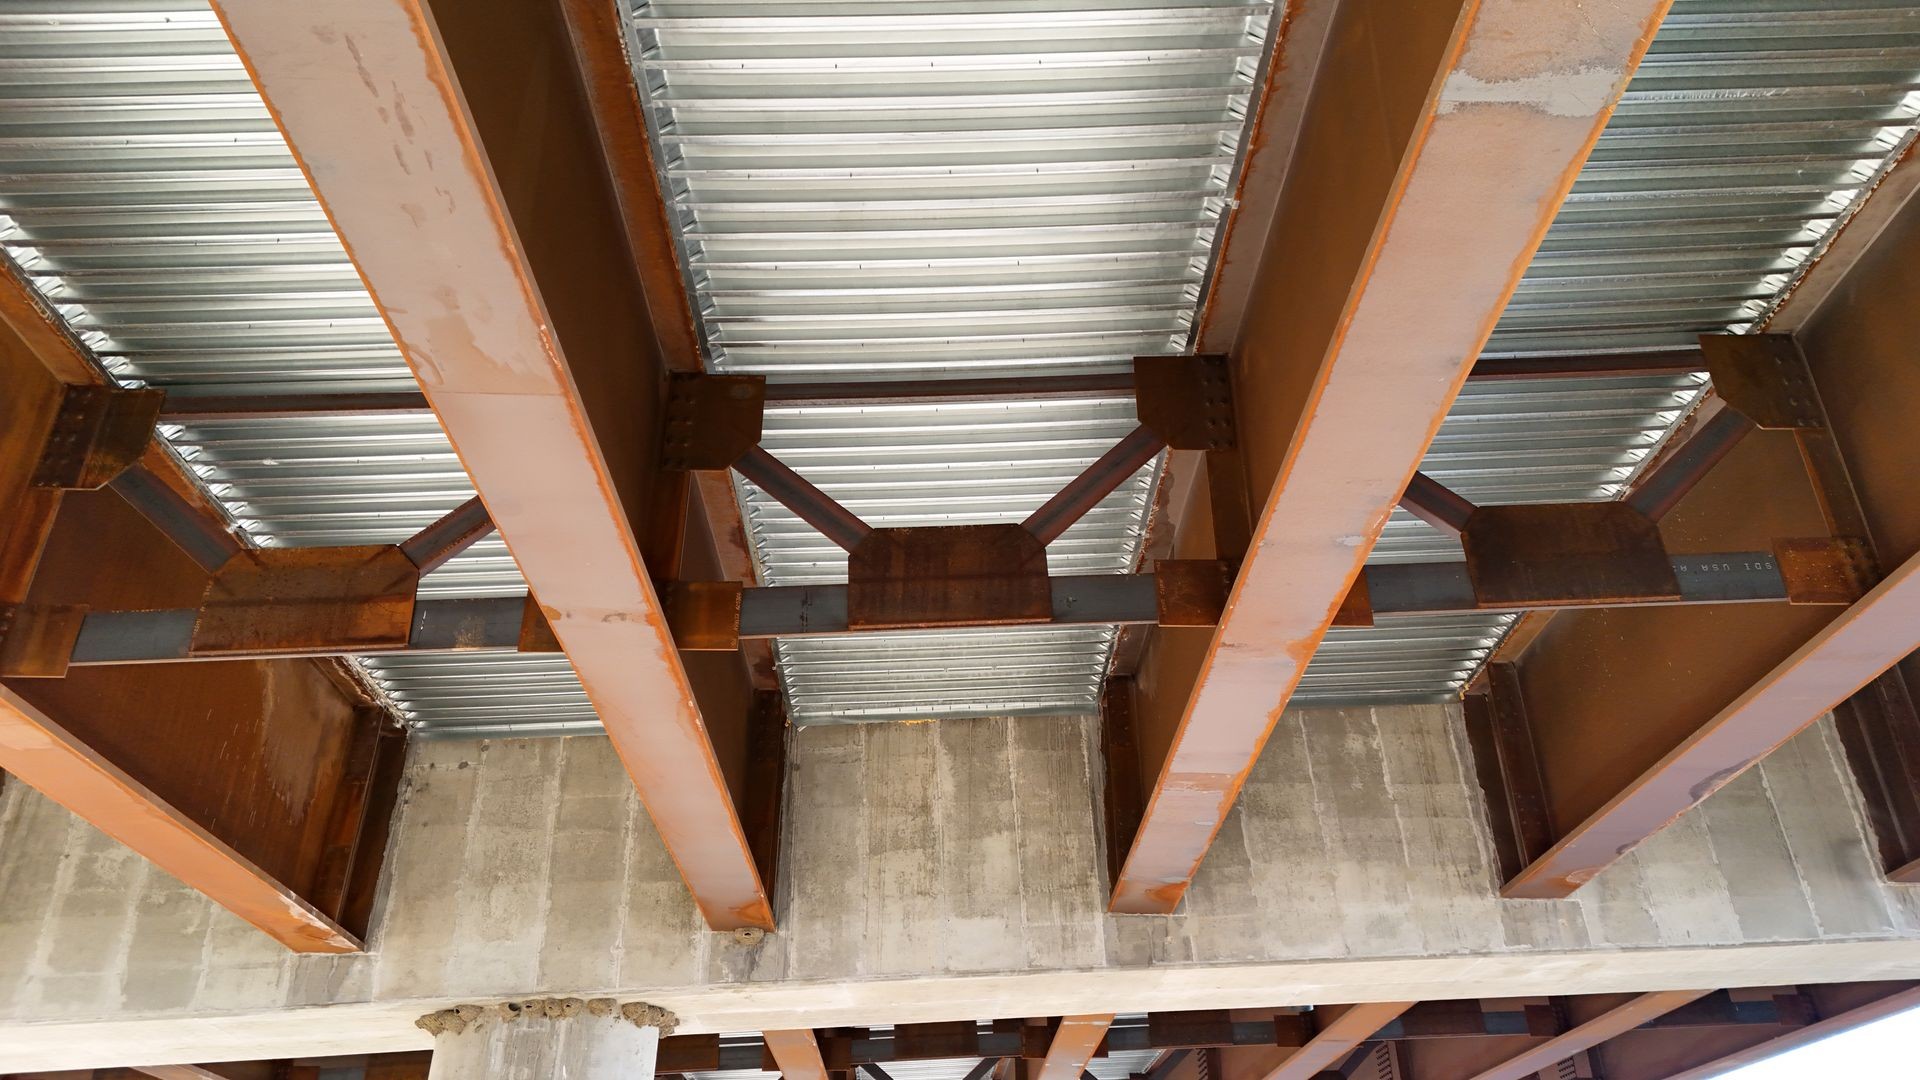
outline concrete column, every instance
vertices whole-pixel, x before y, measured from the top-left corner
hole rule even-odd
[[[434,1035],[435,1043],[428,1080],[652,1080],[660,1037],[673,1031],[675,1016],[666,1010],[640,1002],[619,1003],[610,998],[539,998],[490,1004],[464,1004],[423,1016],[416,1025]]]

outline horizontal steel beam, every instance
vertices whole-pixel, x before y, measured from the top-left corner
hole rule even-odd
[[[1527,610],[1562,606],[1589,607],[1643,606],[1783,601],[1789,598],[1788,587],[1773,552],[1751,551],[1669,556],[1682,593],[1677,600],[1571,601],[1543,595],[1531,604],[1493,608],[1479,604],[1467,563],[1423,563],[1370,565],[1364,572],[1374,614],[1401,615],[1463,614],[1481,610]]]
[[[765,398],[768,404],[792,407],[891,404],[928,404],[1045,397],[1128,397],[1134,393],[1134,375],[1130,371],[1105,374],[880,382],[768,383]],[[312,416],[365,416],[429,412],[424,394],[403,392],[191,396],[170,398],[161,408],[161,421],[177,423]],[[1565,378],[1626,377],[1699,373],[1707,369],[1698,349],[1567,356],[1483,357],[1469,374],[1469,381],[1511,381]]]
[[[1654,602],[1665,604],[1712,604],[1786,601],[1790,590],[1772,552],[1751,551],[1673,556],[1671,562],[1682,589],[1680,599]],[[1443,615],[1489,610],[1480,606],[1465,562],[1369,565],[1365,573],[1373,612],[1377,615]],[[848,632],[845,584],[748,588],[742,594],[740,635],[743,639],[834,635]],[[1118,625],[1158,623],[1160,617],[1154,574],[1057,576],[1050,578],[1055,625]],[[1564,606],[1558,597],[1540,597],[1538,607]],[[1583,603],[1575,606],[1625,606],[1607,603]]]
[[[70,666],[242,659],[245,654],[195,655],[191,646],[200,609],[178,608],[140,611],[86,611],[71,651]],[[522,650],[528,623],[529,597],[510,597],[416,601],[405,653]],[[849,634],[846,584],[745,588],[740,591],[739,637],[747,640]],[[1161,599],[1155,575],[1150,574],[1057,576],[1049,579],[1054,625],[1109,625],[1156,624],[1162,619]],[[1659,603],[1712,604],[1787,601],[1791,590],[1771,552],[1733,552],[1671,557],[1682,597]],[[1370,565],[1365,573],[1374,613],[1384,615],[1432,615],[1482,611],[1464,562]],[[344,644],[335,650],[317,646],[309,655],[337,655],[361,651]],[[1559,598],[1541,597],[1540,606],[1559,606]],[[550,646],[536,643],[530,651],[548,651]]]
[[[740,635],[741,639],[837,635],[848,633],[848,586],[842,583],[805,586],[781,586],[744,589],[741,600]],[[1106,625],[1151,624],[1159,621],[1155,580],[1152,574],[1062,576],[1049,578],[1052,597],[1053,625]]]
[[[192,607],[143,611],[87,611],[72,650],[70,666],[247,659],[243,653],[203,657],[192,655],[193,632],[201,611]],[[406,653],[519,649],[529,598],[525,596],[490,598],[416,601]],[[353,650],[343,647],[339,649],[318,649],[310,655],[339,655]]]
[[[1016,1021],[986,1031],[971,1023],[903,1024],[884,1034],[824,1035],[819,1040],[829,1059],[853,1066],[976,1057],[986,1060],[1045,1058],[1052,1044],[1047,1025]],[[1236,1019],[1224,1010],[1158,1013],[1114,1022],[1098,1045],[1099,1055],[1158,1050],[1172,1051],[1231,1046],[1304,1046],[1314,1035],[1308,1013],[1281,1012],[1269,1019]],[[1550,1008],[1539,1006],[1493,1008],[1489,1002],[1468,1000],[1417,1003],[1374,1033],[1374,1038],[1397,1041],[1428,1038],[1559,1034],[1562,1027]],[[768,1044],[762,1040],[721,1041],[715,1035],[687,1035],[662,1039],[657,1072],[762,1070]]]

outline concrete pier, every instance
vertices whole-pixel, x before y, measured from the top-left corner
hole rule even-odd
[[[465,1004],[425,1015],[416,1024],[433,1037],[434,1047],[429,1080],[588,1080],[592,1078],[651,1077],[662,1032],[673,1028],[672,1014],[643,1003],[621,1003],[611,999],[545,998],[485,1004]]]

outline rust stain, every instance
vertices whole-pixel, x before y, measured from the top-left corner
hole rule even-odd
[[[1285,448],[1258,519],[1255,546],[1229,598],[1226,616],[1209,644],[1199,677],[1182,716],[1114,892],[1113,910],[1145,910],[1157,900],[1147,881],[1170,864],[1198,865],[1293,688],[1364,567],[1365,556],[1418,465],[1418,456],[1407,462],[1396,486],[1360,526],[1353,545],[1353,556],[1327,596],[1317,626],[1280,644],[1279,651],[1290,663],[1257,689],[1222,677],[1222,667],[1245,668],[1248,660],[1236,658],[1235,618],[1244,597],[1258,603],[1265,560],[1283,557],[1267,550],[1260,538],[1273,535],[1283,492],[1296,489],[1311,431],[1351,419],[1329,414],[1329,396],[1362,306],[1391,248],[1413,184],[1442,124],[1455,125],[1441,99],[1447,79],[1439,76],[1428,87],[1418,124],[1389,184],[1382,209],[1337,316],[1319,367],[1305,389],[1299,414],[1306,419]],[[1535,203],[1528,233],[1505,266],[1502,286],[1477,316],[1477,341],[1484,344],[1611,113],[1611,100],[1592,117],[1575,159],[1558,169],[1551,189]],[[1180,783],[1205,783],[1188,762],[1190,755],[1214,756],[1244,752],[1246,767],[1235,776],[1220,809],[1198,822],[1177,822],[1165,795]],[[1458,71],[1476,34],[1493,32],[1480,24],[1482,4],[1469,0],[1438,59],[1441,75]],[[1457,367],[1427,420],[1421,447],[1429,446],[1469,374],[1475,346]],[[1666,5],[1658,3],[1642,23],[1624,69],[1630,73],[1643,56]],[[1469,185],[1473,177],[1442,177],[1447,195]],[[1263,715],[1264,725],[1252,732],[1244,724],[1247,714]],[[1309,517],[1314,505],[1291,505],[1291,518]],[[1260,643],[1247,657],[1269,655],[1270,644]],[[1204,832],[1204,841],[1192,849],[1187,836]],[[1252,695],[1272,689],[1273,700],[1253,701]],[[1564,128],[1557,120],[1547,124],[1549,137]],[[1342,407],[1352,393],[1343,385]],[[1612,85],[1615,92],[1625,83],[1624,75]],[[1565,141],[1549,138],[1543,144],[1550,147]]]
[[[439,318],[399,309],[372,280],[351,229],[343,229],[326,191],[315,191],[444,423],[462,461],[467,465],[535,591],[563,609],[602,595],[610,572],[634,605],[613,623],[555,612],[554,632],[568,651],[624,762],[702,909],[715,927],[728,928],[743,920],[771,929],[767,900],[701,720],[607,467],[501,197],[492,185],[485,148],[461,107],[457,80],[439,46],[431,16],[417,0],[398,5],[423,64],[417,74],[407,53],[405,77],[421,76],[438,102],[425,114],[420,99],[408,103],[409,138],[446,118],[448,141],[459,144],[462,160],[445,179],[461,193],[446,192],[450,208],[480,217],[483,235],[511,279],[517,311],[464,311],[462,294],[436,296]],[[548,416],[556,399],[563,407],[558,425],[538,441],[552,451],[543,461],[597,494],[594,530],[556,533],[569,525],[514,512],[519,485],[552,483],[551,476],[496,455],[481,469],[467,440],[494,438],[473,409],[444,400],[449,392],[499,392],[486,380],[489,373],[510,373]],[[304,155],[315,151],[289,125],[242,34],[234,34],[231,10],[220,15],[311,184],[315,179]],[[600,566],[589,576],[591,560],[527,562],[528,537],[572,551],[596,544]],[[523,330],[535,347],[489,352],[477,333],[484,322],[490,339]],[[374,177],[352,176],[333,193],[393,199]],[[248,11],[265,41],[286,19],[263,1]],[[400,298],[432,285],[407,278],[404,265],[380,267]],[[416,326],[431,319],[426,350],[399,329],[402,322]],[[383,11],[365,15],[387,50],[397,30],[381,25]],[[442,221],[430,227],[471,229],[473,224]],[[397,87],[391,97],[397,115],[405,95]],[[243,0],[220,0],[224,9],[237,9]],[[320,138],[342,138],[318,124]],[[466,205],[469,186],[479,205]],[[513,325],[523,311],[528,323]],[[297,104],[318,109],[317,100]]]
[[[1274,48],[1264,84],[1253,116],[1248,126],[1248,140],[1240,173],[1233,193],[1232,208],[1217,243],[1220,252],[1213,285],[1208,288],[1195,342],[1209,341],[1218,315],[1216,300],[1219,293],[1218,282],[1225,274],[1230,261],[1237,252],[1234,241],[1244,214],[1243,202],[1260,153],[1266,146],[1269,134],[1266,124],[1270,107],[1281,81],[1282,73],[1289,73],[1284,61],[1289,35],[1297,15],[1301,0],[1281,4],[1280,23],[1273,33]],[[1256,273],[1259,260],[1257,253],[1254,259]]]
[[[0,744],[8,771],[298,953],[343,953],[357,951],[361,945],[355,937],[284,888],[256,866],[94,752],[12,691],[0,686]]]
[[[562,0],[560,7],[568,25],[605,161],[615,181],[616,198],[628,231],[628,244],[666,368],[676,371],[703,370],[693,309],[673,240],[673,225],[660,189],[645,117],[626,51],[626,40],[614,6],[601,0]]]

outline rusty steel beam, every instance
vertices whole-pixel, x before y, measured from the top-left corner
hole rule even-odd
[[[14,611],[12,628],[0,627],[0,645],[13,641],[60,642],[65,651],[58,669],[37,674],[58,676],[64,668],[281,656],[336,656],[375,652],[551,651],[540,609],[528,596],[422,600],[408,597],[406,611],[376,618],[371,611],[381,603],[399,604],[399,596],[369,597],[346,590],[345,579],[324,578],[342,589],[336,594],[239,596],[224,600],[219,620],[251,628],[256,637],[271,625],[273,641],[208,646],[206,608],[45,610],[29,606]],[[852,633],[847,584],[742,588],[731,583],[685,582],[668,608],[668,621],[682,650],[732,649],[742,641]],[[1219,619],[1219,598],[1191,597],[1163,586],[1168,575],[1215,565],[1172,562],[1149,574],[1056,576],[1047,579],[1052,625],[1211,625]],[[1683,595],[1672,605],[1788,602],[1793,592],[1770,552],[1745,552],[1672,557]],[[1451,614],[1477,611],[1472,582],[1460,563],[1387,564],[1367,569],[1373,612],[1389,614]],[[408,630],[378,639],[327,629],[316,604],[357,625],[406,616]],[[322,563],[376,549],[279,549]],[[1009,610],[1005,620],[981,625],[1028,625],[1034,621]],[[1569,607],[1562,598],[1541,597],[1542,606]],[[0,670],[6,670],[8,650],[0,649]],[[1574,601],[1592,607],[1613,606],[1607,602]]]
[[[1560,838],[1553,848],[1505,885],[1502,895],[1518,898],[1562,898],[1840,703],[1920,647],[1920,554],[1900,566],[1739,697],[1719,711],[1645,773]]]
[[[198,1065],[152,1065],[134,1067],[132,1071],[160,1080],[231,1080],[226,1074]]]
[[[401,551],[423,574],[430,573],[496,530],[483,502],[476,495],[399,545]]]
[[[1772,1027],[1797,1027],[1812,1023],[1818,1016],[1817,1006],[1808,994],[1796,986],[1777,990],[1714,991],[1646,1022],[1642,1027],[1648,1029],[1704,1029],[1761,1025]]]
[[[1468,379],[1477,382],[1521,381],[1579,378],[1625,378],[1666,375],[1703,374],[1706,370],[1705,358],[1698,348],[1575,355],[1515,356],[1481,356]]]
[[[81,741],[51,717],[6,686],[0,684],[0,743],[7,750],[1,762],[10,773],[291,949],[311,953],[345,953],[359,950],[360,941],[335,921]]]
[[[1821,1041],[1870,1023],[1920,1007],[1920,986],[1911,986],[1867,1003],[1790,1030],[1775,1037],[1681,1072],[1666,1074],[1661,1080],[1707,1080],[1728,1075],[1743,1067],[1760,1063],[1797,1048]]]
[[[886,1034],[853,1031],[800,1033],[812,1036],[830,1072],[872,1064],[977,1058],[992,1062],[1021,1057],[1036,1062],[1046,1058],[1055,1044],[1052,1018],[997,1022],[988,1031],[975,1021],[897,1024]],[[1252,1014],[1240,1019],[1230,1010],[1161,1011],[1109,1023],[1093,1045],[1103,1055],[1163,1050],[1169,1058],[1195,1049],[1234,1047],[1302,1048],[1315,1041],[1314,1015],[1326,1017],[1326,1026],[1335,1026],[1342,1006],[1315,1011],[1283,1011],[1271,1016]],[[1565,1026],[1551,1007],[1542,1002],[1454,1000],[1357,1007],[1372,1010],[1375,1026],[1358,1041],[1401,1041],[1529,1035],[1542,1038],[1560,1034]],[[766,1032],[761,1040],[731,1040],[723,1044],[712,1034],[672,1036],[662,1040],[658,1072],[758,1070],[773,1050],[777,1033]],[[1773,1022],[1744,1017],[1726,1024]]]
[[[366,641],[313,637],[298,646],[225,648],[211,652],[196,644],[196,628],[203,616],[203,609],[181,608],[128,611],[85,611],[69,644],[68,668],[298,656],[343,656],[381,652],[434,653],[491,651],[552,652],[529,627],[538,627],[538,608],[526,596],[417,600],[411,606],[406,640],[401,644],[377,646]],[[233,606],[228,615],[245,620],[285,618],[289,606],[259,599]]]
[[[873,531],[871,527],[831,497],[761,447],[755,446],[739,457],[733,464],[734,470],[757,485],[838,546],[851,551]]]
[[[1556,1011],[1546,1001],[1490,1010],[1485,1001],[1466,999],[1421,1002],[1381,1027],[1371,1038],[1382,1041],[1441,1039],[1480,1036],[1502,1037],[1518,1034],[1546,1037],[1560,1034],[1564,1027]]]
[[[1082,398],[1127,398],[1136,392],[1131,371],[1106,374],[854,382],[769,382],[765,402],[785,407],[957,403],[1049,397]],[[342,417],[431,413],[425,393],[371,391],[367,392],[288,393],[170,396],[162,407],[160,419],[176,423],[325,416]],[[1468,376],[1468,382],[1532,381],[1545,379],[1614,378],[1705,373],[1705,361],[1698,349],[1633,353],[1479,358]],[[586,0],[567,0],[568,9],[594,7]],[[697,370],[696,362],[674,370]]]
[[[1500,1064],[1475,1075],[1471,1080],[1522,1080],[1586,1050],[1590,1050],[1609,1039],[1654,1020],[1711,992],[1707,990],[1657,991],[1640,995],[1628,1002],[1539,1045],[1530,1048]]]
[[[1463,715],[1478,779],[1486,800],[1494,850],[1502,880],[1511,879],[1550,848],[1556,837],[1518,677],[1511,662],[1493,662],[1483,668],[1482,692],[1470,693],[1463,697]]]
[[[1061,1016],[1043,1062],[1034,1080],[1078,1080],[1100,1047],[1114,1019],[1114,1014],[1087,1014]]]
[[[1433,479],[1423,472],[1416,472],[1399,499],[1399,506],[1446,535],[1459,537],[1476,508],[1474,504]]]
[[[811,1029],[765,1030],[763,1036],[765,1047],[775,1061],[784,1080],[830,1080],[817,1038]]]
[[[1835,710],[1836,725],[1850,769],[1862,791],[1863,801],[1883,867],[1890,881],[1903,884],[1920,884],[1920,722],[1907,680],[1897,666],[1874,680],[1868,688],[1850,697]]]
[[[1655,599],[1603,598],[1543,591],[1490,606],[1477,596],[1475,579],[1466,564],[1456,562],[1385,564],[1367,567],[1363,579],[1373,615],[1446,615],[1488,610],[1716,605],[1740,603],[1813,603],[1799,597],[1803,577],[1785,568],[1775,552],[1751,551],[1670,556],[1666,559],[1681,589],[1676,597]],[[1217,562],[1161,561],[1152,573],[1125,575],[1066,575],[1049,577],[1052,624],[1210,626],[1218,622],[1224,594],[1187,593],[1175,587],[1199,570],[1221,577]],[[738,635],[746,639],[831,635],[849,632],[847,584],[745,588],[738,593]],[[980,625],[1013,625],[1036,621],[1009,609],[1002,623],[990,618]],[[701,602],[734,604],[732,600],[716,595]],[[1828,599],[1820,602],[1839,607],[1846,600]],[[686,625],[711,618],[703,614]]]
[[[1897,684],[1847,702],[1920,647],[1920,545],[1911,533],[1896,550],[1908,557],[1830,620],[1805,605],[1707,629],[1712,612],[1627,623],[1588,613],[1556,625],[1520,666],[1538,723],[1543,765],[1562,829],[1553,847],[1505,883],[1504,896],[1557,899],[1567,895],[1838,705],[1851,766],[1882,821],[1910,804],[1882,783],[1899,783],[1903,762],[1875,760],[1869,735],[1875,728],[1893,742],[1911,738],[1914,721]],[[1902,499],[1909,475],[1898,449],[1911,443],[1904,417],[1886,416],[1875,430],[1858,423],[1830,428],[1823,398],[1913,401],[1920,386],[1849,361],[1817,384],[1792,340],[1773,336],[1703,338],[1718,394],[1772,440],[1744,439],[1664,527],[1696,541],[1820,519],[1844,541],[1819,559],[1826,567],[1815,574],[1846,590],[1874,581],[1873,539],[1841,451],[1846,441],[1887,452],[1871,475],[1883,500]],[[1704,632],[1716,633],[1725,659],[1704,673],[1689,665],[1650,663],[1634,673],[1631,689],[1575,685],[1585,673],[1643,653],[1653,657]],[[1583,700],[1630,712],[1645,734],[1607,738],[1586,730],[1599,716]],[[1900,855],[1881,837],[1888,871],[1900,873]]]
[[[1105,763],[1103,810],[1108,839],[1106,868],[1109,882],[1117,880],[1125,848],[1137,830],[1145,795],[1141,776],[1139,752],[1133,717],[1135,694],[1134,678],[1124,675],[1110,675],[1102,687],[1099,704],[1102,758]]]
[[[572,123],[580,92],[570,72],[549,70],[553,92],[536,94],[498,69],[531,61],[522,29],[565,39],[558,12],[487,4],[428,4],[421,0],[353,0],[291,9],[273,0],[219,0],[217,12],[305,171],[571,661],[704,917],[714,929],[773,928],[770,900],[640,550],[632,517],[653,507],[665,367],[630,266],[606,262],[606,235],[576,211],[605,196],[604,186],[580,170],[508,169],[494,160],[530,152],[511,129],[533,100],[559,123]],[[564,217],[535,217],[558,197],[584,200]],[[461,61],[487,70],[487,80],[461,79]],[[577,144],[557,141],[540,154],[575,153]],[[556,197],[555,182],[578,192]]]
[[[1257,297],[1233,353],[1233,394],[1242,419],[1240,435],[1258,521],[1224,620],[1202,650],[1167,649],[1152,697],[1157,780],[1110,905],[1122,913],[1166,913],[1175,910],[1272,728],[1454,400],[1669,6],[1669,0],[1636,0],[1599,10],[1580,0],[1449,2],[1409,6],[1341,5],[1332,34],[1351,45],[1331,52],[1322,67],[1283,189]],[[1356,117],[1366,117],[1372,136],[1356,143]]]
[[[697,325],[675,248],[672,227],[660,190],[647,123],[626,49],[626,32],[616,5],[596,0],[561,0],[560,8],[607,175],[611,177],[628,253],[636,274],[665,367],[672,372],[700,371],[702,363]]]
[[[1829,422],[1825,430],[1800,434],[1827,517],[1838,533],[1863,539],[1865,560],[1879,570],[1920,551],[1920,520],[1913,514],[1912,463],[1917,453],[1913,416],[1920,401],[1911,344],[1920,328],[1912,300],[1920,273],[1920,204],[1912,196],[1920,187],[1920,161],[1911,148],[1847,224],[1768,329],[1793,329]],[[1836,713],[1850,768],[1862,786],[1883,864],[1893,881],[1920,883],[1920,715],[1913,705],[1920,689],[1920,658],[1910,658]]]
[[[1751,421],[1737,410],[1725,407],[1724,401],[1714,398],[1709,401],[1693,419],[1691,429],[1678,445],[1637,478],[1623,501],[1650,519],[1657,521],[1673,509],[1715,465],[1725,458],[1745,435],[1754,429]]]
[[[1021,525],[1046,545],[1056,539],[1121,485],[1158,456],[1166,444],[1159,435],[1143,425],[1135,428],[1023,521]]]
[[[7,678],[0,685],[0,767],[294,951],[337,953],[358,949],[359,906],[372,888],[385,827],[358,827],[380,795],[359,781],[342,747],[372,733],[382,718],[316,664],[296,662],[230,664],[195,672],[161,671],[94,672],[59,681]],[[197,537],[186,559],[117,494],[38,486],[42,452],[65,404],[110,391],[107,377],[77,340],[4,260],[0,260],[0,387],[0,620],[19,625],[49,611],[52,625],[69,628],[88,603],[170,604],[199,598],[209,565],[234,552],[236,541],[215,526]],[[212,505],[174,459],[151,440],[152,412],[119,412],[120,424],[93,424],[90,442],[110,433],[111,454],[86,452],[82,469],[63,468],[63,480],[105,481],[123,495],[130,476],[145,484],[129,501],[152,495],[186,516]],[[47,662],[59,639],[27,634],[23,656],[11,630],[0,662],[33,668]],[[358,846],[366,840],[373,874],[330,857],[343,844]],[[308,778],[300,795],[264,790],[288,768]],[[125,704],[142,702],[139,732],[122,723]],[[303,858],[299,850],[319,829],[325,840],[315,859]],[[292,743],[275,733],[298,730]]]
[[[202,493],[185,485],[179,472],[166,468],[171,456],[157,442],[151,445],[142,459],[109,483],[109,488],[122,497],[200,567],[211,574],[246,547],[226,523],[219,509]]]
[[[1317,1019],[1322,1010],[1315,1009],[1316,1030],[1312,1038],[1265,1076],[1262,1080],[1311,1080],[1324,1070],[1330,1068],[1416,1004],[1412,1001],[1367,1003],[1350,1005],[1329,1020],[1322,1022]]]

